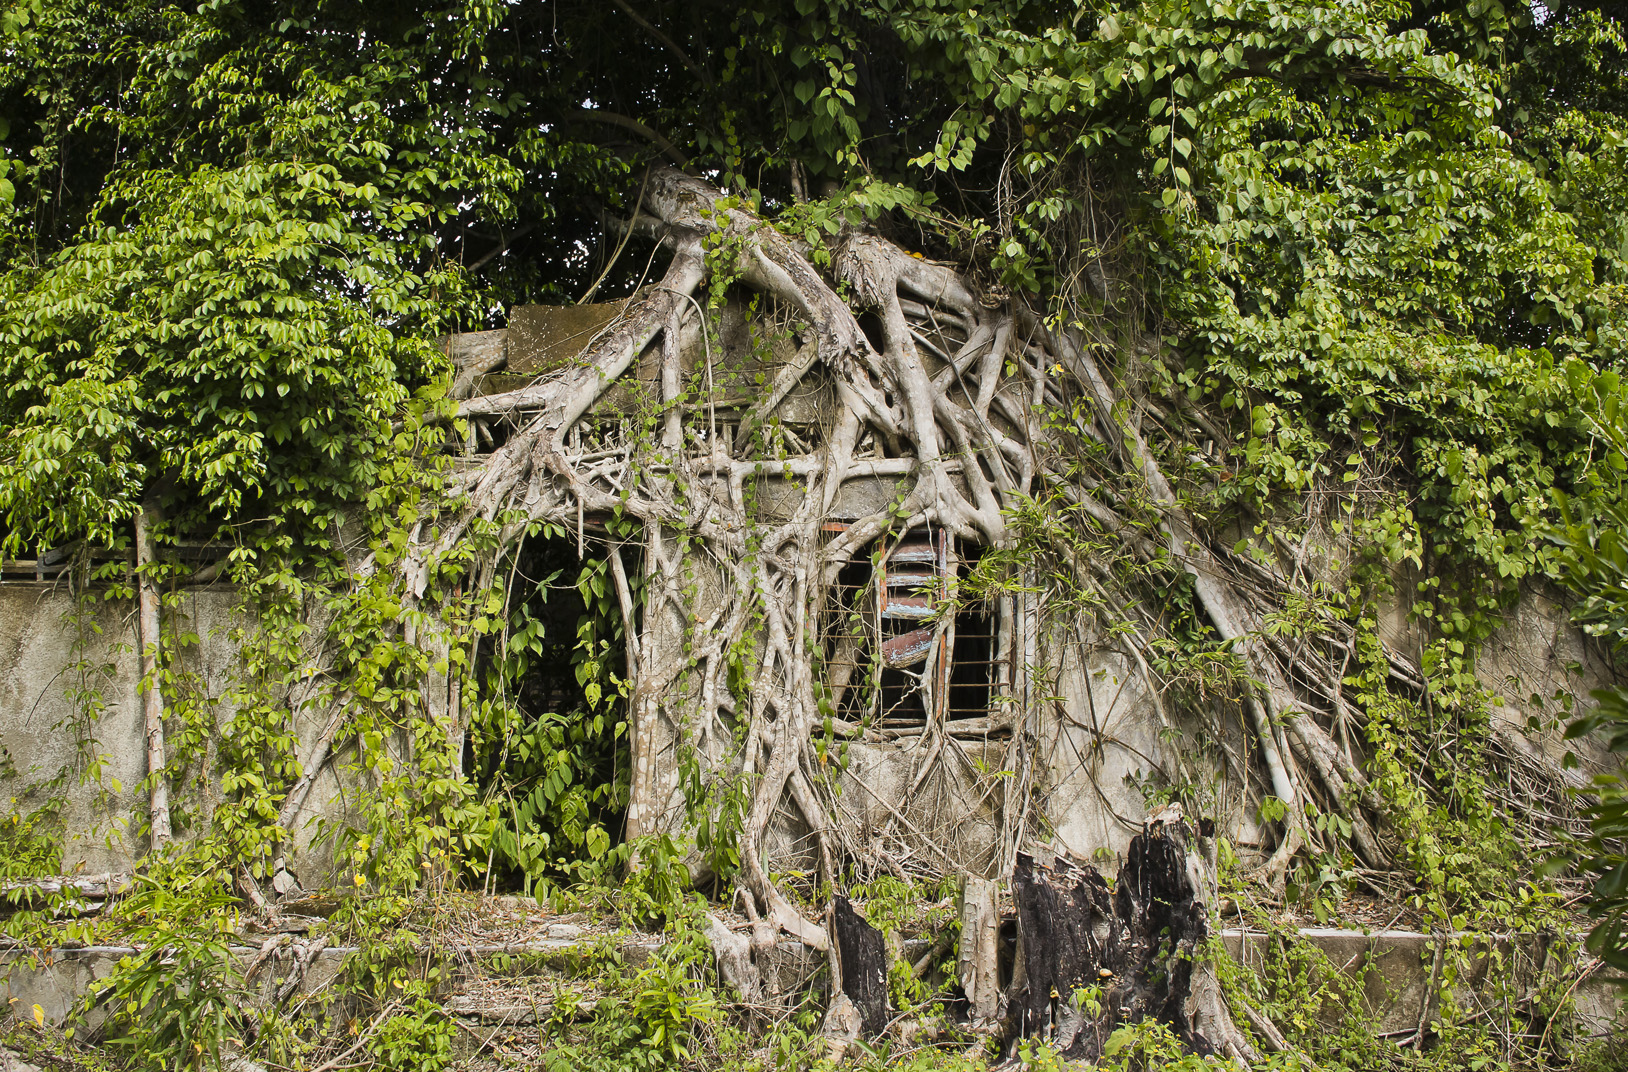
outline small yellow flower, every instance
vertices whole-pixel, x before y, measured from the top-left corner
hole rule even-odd
[[[363,876],[357,874],[353,876],[355,885],[359,887],[365,884],[365,880]]]

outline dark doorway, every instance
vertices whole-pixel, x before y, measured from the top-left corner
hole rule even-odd
[[[579,558],[575,537],[545,532],[526,538],[504,568],[508,591],[507,619],[500,631],[482,639],[476,661],[481,701],[470,716],[464,765],[499,818],[489,851],[491,886],[532,893],[536,888],[609,862],[622,838],[629,784],[625,650],[622,616],[608,557],[612,546],[603,539],[591,542]],[[619,548],[630,579],[639,578],[636,545]]]

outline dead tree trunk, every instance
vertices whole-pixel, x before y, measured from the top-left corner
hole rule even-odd
[[[135,517],[135,563],[138,592],[138,641],[141,647],[140,666],[145,689],[142,700],[149,786],[150,841],[155,850],[170,842],[172,836],[166,770],[167,763],[163,720],[164,711],[160,681],[161,628],[160,595],[152,569],[155,560],[151,529],[155,518],[150,507],[143,507]]]
[[[1212,932],[1205,859],[1192,848],[1177,805],[1163,818],[1155,816],[1133,840],[1113,888],[1095,870],[1060,859],[1048,866],[1022,853],[1012,879],[1025,972],[1009,1018],[1012,1036],[1047,1039],[1067,1057],[1096,1060],[1115,1027],[1151,1018],[1169,1025],[1193,1052],[1255,1060],[1255,1049],[1233,1022],[1204,948]]]
[[[887,982],[887,955],[883,934],[855,912],[846,896],[840,894],[834,899],[832,915],[834,938],[841,970],[840,987],[859,1011],[861,1036],[873,1039],[884,1030],[887,1020],[888,991]]]

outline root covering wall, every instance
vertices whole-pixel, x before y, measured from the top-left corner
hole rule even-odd
[[[1003,609],[1014,633],[991,673],[1012,680],[1014,661],[1032,660],[1024,696],[989,689],[987,711],[957,711],[943,736],[886,720],[838,728],[843,763],[833,819],[851,831],[852,846],[875,861],[996,877],[1000,870],[1002,765],[1013,729],[1025,723],[1038,744],[1033,782],[1053,850],[1104,863],[1123,854],[1162,785],[1176,779],[1212,788],[1216,826],[1246,858],[1269,851],[1275,839],[1260,826],[1240,779],[1261,774],[1241,704],[1205,725],[1153,692],[1130,653],[1110,637],[1083,637],[1021,613],[1016,602]],[[69,805],[64,870],[127,870],[142,847],[144,765],[135,610],[132,602],[72,597],[66,581],[6,580],[0,584],[0,736],[5,794],[24,810],[56,780]],[[1612,678],[1609,664],[1568,620],[1566,608],[1545,592],[1531,591],[1484,650],[1480,676],[1503,700],[1492,710],[1495,732],[1510,750],[1550,769],[1567,748],[1552,717]],[[687,377],[710,361],[713,390],[690,407],[728,432],[788,369],[807,368],[812,357],[732,300],[707,326],[687,324],[677,367]],[[514,310],[511,330],[452,337],[448,348],[464,371],[459,388],[474,394],[511,390],[592,341],[624,308],[619,303],[562,310],[532,306]],[[680,727],[703,762],[719,768],[733,762],[729,735],[686,715],[686,696],[699,709],[701,681],[676,677],[663,695],[633,705],[646,793],[659,814],[635,819],[647,828],[682,832],[687,822],[677,763]],[[218,584],[185,589],[179,630],[198,639],[179,655],[217,726],[227,717],[235,655],[229,633],[242,623],[235,590]],[[803,488],[783,472],[767,467],[745,479],[701,471],[698,498],[737,499],[763,522],[781,521],[802,502]],[[910,458],[867,478],[844,481],[831,497],[822,519],[834,537],[853,521],[883,512],[910,487]],[[836,391],[815,369],[758,416],[794,435],[834,419]],[[770,871],[817,870],[817,841],[799,808],[781,806],[768,825],[764,848]],[[343,763],[327,763],[318,772],[299,826],[296,851],[306,869],[322,870],[327,859],[307,852],[316,821],[344,817]],[[584,422],[603,425],[625,420],[660,383],[662,365],[649,350],[634,373],[600,398]],[[689,624],[717,616],[723,578],[704,555],[691,555],[681,596]],[[1379,615],[1386,644],[1405,655],[1422,652],[1424,641],[1406,615],[1411,578],[1398,577],[1398,600]],[[655,665],[680,660],[689,627],[647,605],[641,611]],[[314,717],[290,714],[306,755],[321,728]],[[197,829],[211,804],[207,777],[191,801]],[[664,598],[652,584],[646,604]]]

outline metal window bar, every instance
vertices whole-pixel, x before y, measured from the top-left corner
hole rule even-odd
[[[848,565],[827,592],[821,623],[825,676],[834,715],[850,723],[903,732],[924,727],[930,714],[944,721],[953,733],[957,722],[969,725],[977,719],[986,727],[1007,662],[998,648],[997,614],[966,608],[951,621],[933,621],[941,602],[951,594],[951,578],[966,571],[977,560],[978,548],[960,557],[948,533],[913,530],[882,551],[879,561],[860,559]],[[844,532],[848,525],[831,521],[821,526],[828,533]]]

